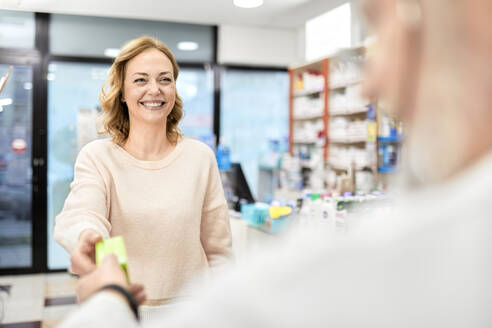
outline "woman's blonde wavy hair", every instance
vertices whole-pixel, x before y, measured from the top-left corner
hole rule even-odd
[[[115,144],[122,144],[127,140],[130,129],[130,125],[128,109],[126,104],[122,102],[122,94],[127,62],[141,53],[146,50],[155,48],[163,53],[168,57],[172,64],[173,68],[174,81],[177,80],[179,69],[178,65],[173,54],[165,44],[154,38],[147,36],[144,36],[131,40],[125,44],[114,61],[110,69],[108,77],[101,90],[99,97],[103,113],[101,119],[103,126],[101,133],[108,133]],[[175,144],[182,135],[178,128],[178,124],[183,115],[183,103],[176,91],[175,103],[173,108],[167,118],[166,128],[168,140]]]

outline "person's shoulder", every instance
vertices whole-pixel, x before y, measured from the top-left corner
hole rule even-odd
[[[182,137],[184,138],[180,141],[183,143],[183,148],[187,150],[187,152],[194,155],[194,156],[198,156],[201,158],[205,158],[202,156],[206,156],[210,158],[215,158],[215,156],[214,152],[211,148],[211,147],[199,140],[187,137]]]
[[[79,157],[98,157],[106,155],[113,150],[116,145],[113,142],[110,138],[105,138],[103,139],[97,139],[92,141],[88,143],[82,147],[79,153]]]

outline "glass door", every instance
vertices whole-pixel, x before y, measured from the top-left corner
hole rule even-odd
[[[31,164],[32,144],[32,66],[14,66],[9,78],[0,96],[0,270],[5,269],[32,268],[32,263],[32,199],[32,168]],[[7,73],[10,65],[0,64],[0,77]]]

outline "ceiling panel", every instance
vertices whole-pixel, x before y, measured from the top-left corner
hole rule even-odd
[[[305,20],[320,14],[332,8],[339,3],[346,2],[339,0],[265,0],[264,5],[258,8],[246,9],[235,7],[231,0],[181,0],[177,1],[163,0],[103,0],[10,0],[1,0],[0,8],[7,9],[83,15],[134,18],[192,23],[211,24],[219,25],[223,24],[287,28],[296,28],[303,25]]]

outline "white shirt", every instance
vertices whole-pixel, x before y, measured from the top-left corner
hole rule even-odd
[[[144,327],[369,327],[491,327],[492,235],[492,152],[474,166],[446,183],[406,196],[398,207],[398,214],[383,218],[368,218],[364,228],[347,240],[331,243],[308,238],[295,244],[281,245],[276,249],[264,254],[245,267],[239,267],[220,279],[192,303]],[[82,306],[80,310],[67,319],[61,327],[134,327],[135,323],[127,306],[116,298],[102,293],[93,297]],[[114,317],[107,317],[106,313],[115,313]]]

